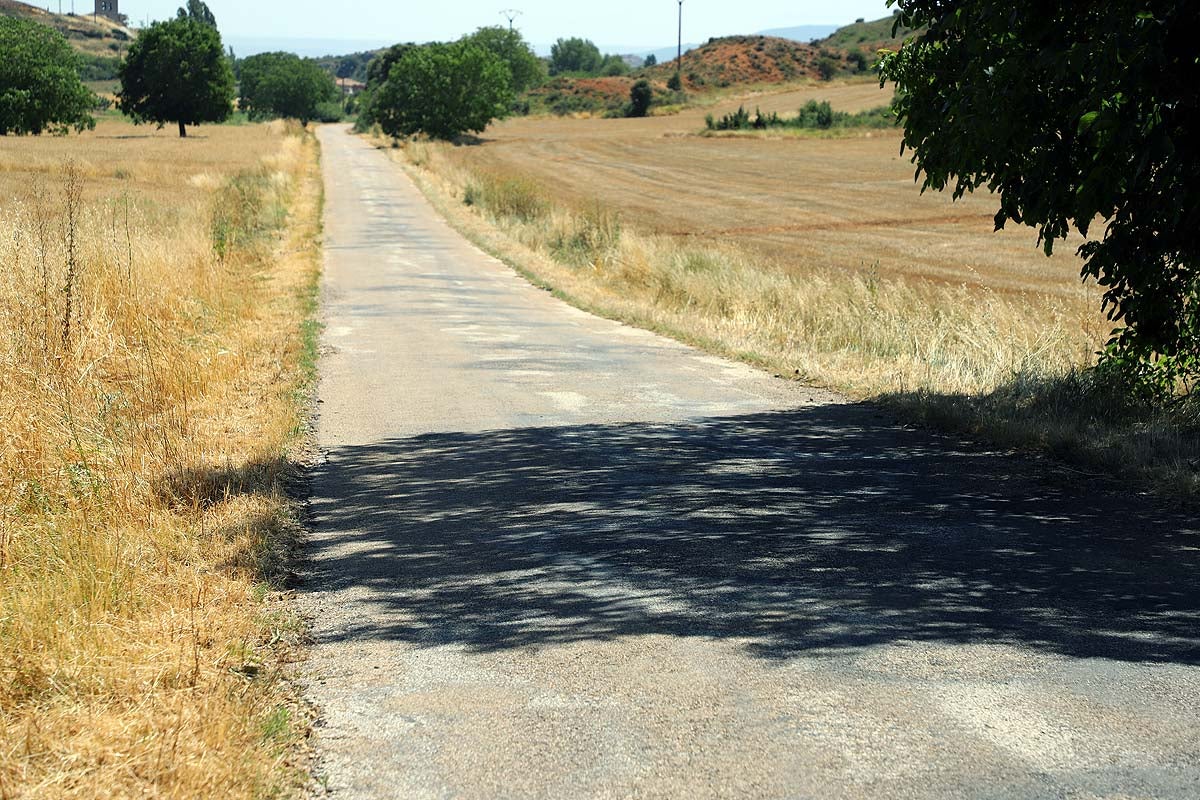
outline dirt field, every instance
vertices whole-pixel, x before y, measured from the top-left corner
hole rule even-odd
[[[597,200],[621,212],[624,221],[649,232],[737,245],[788,271],[876,271],[883,276],[916,277],[954,285],[987,286],[1006,293],[1030,292],[1060,296],[1080,293],[1079,268],[1072,243],[1047,260],[1035,246],[1036,233],[1023,227],[993,234],[994,198],[972,196],[952,204],[948,195],[919,194],[908,157],[900,155],[900,134],[875,132],[843,138],[751,138],[713,139],[698,137],[706,113],[723,114],[744,102],[747,107],[793,114],[807,99],[829,100],[836,109],[853,112],[887,104],[891,95],[871,82],[827,84],[731,100],[672,116],[633,120],[523,118],[506,121],[488,130],[481,145],[457,148],[451,156],[462,166],[529,175],[545,185],[554,196],[582,205]]]

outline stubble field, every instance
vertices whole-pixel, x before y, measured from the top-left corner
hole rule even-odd
[[[838,136],[700,138],[706,113],[721,115],[743,105],[791,116],[808,100],[828,100],[836,110],[856,112],[888,104],[891,94],[871,82],[823,85],[727,101],[671,116],[629,120],[518,118],[495,125],[483,135],[484,144],[450,150],[450,161],[467,169],[524,175],[542,184],[555,199],[583,207],[598,200],[642,231],[697,242],[734,244],[775,267],[799,274],[818,270],[836,273],[859,272],[1063,298],[1084,296],[1073,242],[1048,259],[1035,247],[1036,233],[1024,228],[994,233],[995,200],[987,196],[967,197],[954,204],[946,193],[918,193],[908,155],[901,156],[899,132],[875,131]]]

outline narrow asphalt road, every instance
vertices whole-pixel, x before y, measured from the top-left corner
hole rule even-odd
[[[313,479],[311,566],[301,601],[315,628],[307,688],[323,713],[316,740],[325,781],[336,798],[1200,798],[1200,537],[1195,520],[1132,497],[1091,491],[1040,466],[892,424],[870,407],[850,404],[568,307],[529,285],[450,231],[387,157],[338,127],[320,129],[327,184],[326,354],[322,361],[320,441],[323,457]]]

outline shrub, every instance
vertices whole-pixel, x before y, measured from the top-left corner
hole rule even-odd
[[[828,129],[834,125],[834,113],[829,102],[810,100],[800,111],[797,126],[803,128]]]
[[[341,104],[335,101],[321,103],[316,106],[312,118],[318,122],[325,123],[335,123],[343,121],[348,112]]]
[[[638,81],[631,87],[630,96],[630,104],[628,116],[633,117],[645,117],[649,111],[653,98],[653,91],[648,81],[644,79]]]
[[[717,119],[710,114],[706,116],[706,129],[715,131],[762,130],[774,128],[812,129],[823,130],[834,128],[885,128],[896,126],[896,118],[890,107],[884,106],[854,114],[835,111],[827,101],[809,101],[794,118],[782,118],[775,112],[765,114],[756,109],[753,119],[743,106],[734,112]]]
[[[817,65],[817,69],[821,79],[827,81],[832,79],[840,69],[840,63],[831,57],[824,56],[819,59]]]

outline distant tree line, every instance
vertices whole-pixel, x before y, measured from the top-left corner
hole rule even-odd
[[[548,71],[551,76],[570,75],[589,77],[610,76],[620,76],[628,73],[631,69],[620,55],[603,54],[592,41],[575,37],[566,39],[560,38],[552,45]]]

